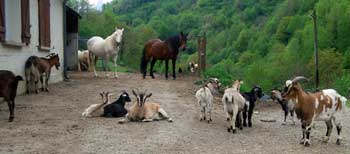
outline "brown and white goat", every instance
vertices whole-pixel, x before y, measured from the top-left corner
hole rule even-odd
[[[152,96],[152,93],[147,94],[147,90],[146,90],[142,92],[132,90],[133,93],[137,100],[137,102],[133,103],[129,110],[124,119],[120,120],[119,123],[122,124],[131,121],[135,121],[150,122],[156,120],[167,120],[168,122],[172,122],[172,120],[167,114],[164,109],[160,107],[160,104],[152,102],[146,102],[147,99]]]
[[[9,122],[12,122],[14,119],[15,100],[15,98],[17,94],[18,81],[23,81],[23,78],[20,76],[16,76],[10,71],[4,70],[0,70],[0,97],[3,97],[6,102],[8,103],[9,111],[10,111]]]
[[[294,108],[298,118],[301,119],[302,129],[302,138],[300,143],[306,146],[310,146],[310,138],[311,128],[315,121],[325,121],[327,128],[326,136],[323,138],[324,142],[328,142],[330,136],[333,128],[333,122],[336,126],[338,136],[336,142],[339,146],[341,138],[340,134],[341,132],[342,126],[340,118],[341,110],[345,108],[346,99],[340,95],[333,89],[327,89],[320,92],[312,93],[306,93],[298,82],[298,81],[302,79],[307,79],[300,76],[295,78],[288,85],[287,83],[286,91],[283,95],[283,97],[289,100],[294,99],[296,104]]]
[[[87,108],[86,108],[82,114],[83,117],[98,117],[102,115],[103,115],[103,109],[106,105],[110,104],[110,98],[111,94],[108,93],[110,92],[100,92],[100,94],[102,98],[102,103],[94,104],[91,105]]]

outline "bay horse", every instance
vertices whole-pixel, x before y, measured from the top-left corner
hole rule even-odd
[[[164,41],[159,40],[161,39],[154,39],[150,40],[144,45],[143,54],[141,60],[140,69],[143,74],[143,78],[145,79],[147,71],[147,66],[149,61],[151,61],[150,76],[155,79],[153,72],[153,67],[157,60],[165,60],[165,65],[166,69],[165,76],[167,80],[168,78],[168,66],[169,60],[172,60],[173,76],[174,80],[176,79],[175,68],[177,56],[179,52],[179,49],[182,49],[184,52],[186,48],[187,36],[189,34],[185,34],[182,32],[179,34],[168,38]]]
[[[105,71],[106,76],[108,76],[108,62],[110,58],[113,58],[114,68],[114,77],[117,78],[118,76],[116,71],[116,67],[118,55],[118,53],[120,49],[124,28],[120,29],[116,28],[114,33],[109,36],[105,39],[102,38],[98,36],[95,36],[91,38],[87,41],[87,45],[90,56],[90,57],[94,57],[90,54],[92,54],[95,56],[94,63],[95,66],[93,68],[95,77],[99,76],[98,75],[96,71],[96,64],[98,57],[102,57],[104,59],[103,64],[104,62],[104,66],[106,66]]]
[[[42,91],[49,91],[48,88],[48,81],[50,77],[52,67],[55,66],[57,70],[59,70],[60,64],[60,62],[59,57],[57,53],[51,53],[45,57],[41,57],[33,56],[29,57],[25,63],[25,73],[27,89],[27,95],[29,92],[29,81],[30,81],[34,82],[35,86],[35,92],[38,93],[37,85],[39,78],[42,86]],[[44,81],[44,76],[45,78],[45,84]]]

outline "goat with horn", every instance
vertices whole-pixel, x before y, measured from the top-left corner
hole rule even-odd
[[[295,99],[295,104],[294,108],[297,115],[298,119],[301,119],[302,129],[302,138],[300,143],[306,146],[310,146],[310,135],[312,126],[315,121],[325,121],[327,128],[326,136],[323,139],[324,142],[328,142],[330,136],[332,131],[333,125],[334,123],[336,126],[338,136],[336,142],[339,146],[341,139],[340,135],[342,128],[341,119],[340,121],[341,110],[345,111],[346,105],[346,98],[337,93],[334,89],[326,89],[319,92],[313,93],[309,93],[305,92],[299,83],[300,80],[309,80],[303,76],[299,76],[291,80],[287,80],[285,90],[283,94],[283,97],[288,100]]]
[[[124,119],[120,120],[119,123],[125,123],[131,121],[135,121],[150,122],[156,120],[160,120],[164,119],[168,121],[168,122],[172,122],[172,120],[167,114],[164,109],[160,107],[160,104],[152,102],[146,102],[147,99],[152,96],[152,93],[147,93],[147,89],[142,92],[141,93],[138,89],[136,90],[137,91],[133,90],[132,91],[137,100],[130,108]]]

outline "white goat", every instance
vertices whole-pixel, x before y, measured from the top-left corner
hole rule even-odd
[[[213,95],[218,93],[219,87],[220,87],[220,83],[218,79],[216,78],[211,78],[207,84],[196,92],[195,96],[197,99],[200,109],[200,121],[205,120],[209,121],[208,122],[212,121],[211,116],[211,112],[213,101]]]
[[[249,104],[245,99],[240,93],[240,84],[244,83],[243,82],[239,80],[235,80],[231,88],[226,89],[224,94],[222,98],[222,101],[224,106],[224,110],[226,113],[227,121],[228,123],[227,130],[229,133],[231,129],[234,134],[236,131],[236,127],[238,127],[242,130],[243,129],[242,124],[242,112],[244,108],[244,105],[247,105],[249,108]]]
[[[103,113],[103,109],[106,105],[110,104],[110,96],[113,95],[108,93],[110,92],[100,92],[100,94],[102,98],[102,103],[97,104],[93,104],[91,105],[87,108],[86,108],[82,114],[83,117],[97,117],[102,115]]]

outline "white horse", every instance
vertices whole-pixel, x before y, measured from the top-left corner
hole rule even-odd
[[[108,72],[108,62],[110,58],[113,58],[114,68],[114,77],[117,78],[116,66],[117,62],[118,52],[119,52],[123,34],[124,28],[120,29],[116,28],[114,33],[106,38],[107,39],[104,39],[98,36],[95,36],[91,38],[87,41],[87,45],[89,52],[90,53],[95,55],[95,59],[94,62],[95,66],[93,67],[94,69],[94,73],[95,77],[97,77],[96,66],[97,58],[101,56],[104,60],[104,64],[106,68],[105,72],[106,76],[109,76],[107,70]]]

